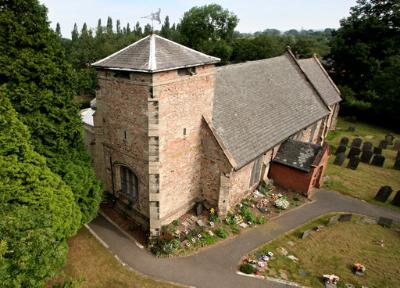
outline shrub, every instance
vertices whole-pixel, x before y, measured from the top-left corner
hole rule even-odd
[[[225,220],[225,222],[229,225],[235,225],[236,223],[235,219],[233,215],[228,215]]]
[[[255,273],[256,270],[254,266],[248,263],[247,263],[240,265],[240,271],[246,274],[251,274]]]
[[[235,234],[239,234],[240,232],[240,228],[236,225],[232,225],[231,228],[232,233]]]
[[[228,237],[229,235],[227,231],[222,227],[220,227],[216,229],[215,232],[215,233],[218,237],[223,238],[223,239]]]
[[[157,238],[153,240],[152,239],[150,250],[153,254],[159,257],[164,256],[168,256],[172,254],[178,249],[180,245],[180,241],[178,239],[174,238],[170,239],[162,238]]]
[[[257,218],[256,223],[261,225],[262,224],[266,223],[265,222],[265,217],[264,216],[260,216],[258,217]]]
[[[211,236],[208,232],[204,232],[200,235],[202,235],[201,242],[205,244],[205,246],[214,244],[217,240],[217,237],[215,236]]]
[[[250,222],[254,224],[255,223],[257,223],[257,219],[255,215],[247,208],[244,208],[244,206],[241,210],[241,214],[244,219],[248,222]]]

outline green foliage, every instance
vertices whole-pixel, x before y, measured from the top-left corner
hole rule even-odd
[[[242,210],[241,208],[240,212],[243,218],[246,222],[251,222],[252,224],[256,224],[257,222],[257,216],[253,213],[251,212],[249,208],[245,207],[242,207]]]
[[[0,157],[0,257],[0,283],[5,287],[43,287],[45,279],[53,275],[56,270],[62,267],[66,259],[67,245],[66,240],[76,232],[81,222],[81,212],[74,200],[74,196],[71,190],[58,175],[52,172],[46,165],[46,160],[35,152],[29,142],[30,138],[28,130],[22,122],[18,120],[17,115],[7,98],[1,92],[0,97]]]
[[[238,225],[234,224],[236,225],[231,225],[231,230],[233,234],[239,234],[240,233],[240,229]]]
[[[224,9],[219,5],[215,4],[211,4],[199,7],[194,7],[185,13],[179,25],[179,30],[182,41],[182,43],[196,49],[216,56],[221,58],[223,62],[228,61],[232,52],[229,43],[232,42],[234,30],[238,23],[238,17],[229,11]]]
[[[204,243],[205,246],[211,245],[217,242],[217,237],[215,236],[211,236],[208,232],[204,232],[200,235],[202,235],[201,242]]]
[[[150,250],[153,254],[157,256],[157,257],[168,256],[172,254],[178,249],[180,245],[180,241],[178,239],[171,237],[160,237],[153,239],[150,246]]]
[[[0,85],[4,84],[6,94],[19,114],[20,119],[29,129],[35,151],[47,158],[47,164],[53,172],[58,173],[72,189],[75,199],[82,211],[82,222],[88,222],[95,216],[101,197],[101,188],[95,177],[90,165],[90,160],[84,146],[81,121],[78,108],[73,102],[73,97],[75,93],[76,75],[66,58],[58,36],[49,27],[46,8],[39,4],[37,0],[19,0],[15,1],[9,1],[2,5],[0,16],[0,61],[2,68],[0,72]]]
[[[244,263],[246,264],[241,264],[240,268],[238,269],[242,272],[246,274],[253,274],[256,270],[254,266],[248,263]]]
[[[229,235],[229,233],[222,227],[218,227],[220,228],[215,229],[215,231],[214,231],[217,236],[224,239],[228,237]]]
[[[400,76],[399,70],[400,62],[400,14],[399,4],[397,0],[382,1],[378,0],[358,0],[356,6],[351,9],[351,16],[341,21],[341,28],[335,33],[331,43],[332,48],[330,56],[335,79],[341,86],[346,101],[342,111],[346,114],[357,116],[361,118],[387,125],[399,123],[400,119],[400,101],[398,96],[400,92],[399,84]]]

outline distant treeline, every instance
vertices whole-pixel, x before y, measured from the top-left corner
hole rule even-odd
[[[314,53],[321,57],[325,66],[341,90],[344,100],[341,113],[354,116],[386,126],[392,126],[400,122],[400,53],[400,9],[398,9],[398,0],[358,0],[357,5],[350,10],[350,16],[342,20],[340,29],[327,29],[319,31],[309,30],[291,30],[283,32],[276,29],[268,29],[254,33],[242,33],[235,31],[239,20],[236,15],[216,4],[194,7],[185,13],[180,21],[171,25],[167,15],[157,34],[207,54],[221,58],[220,65],[268,58],[280,55],[289,47],[298,58],[311,57]],[[110,16],[104,26],[100,19],[95,29],[89,29],[85,23],[79,30],[75,24],[71,39],[62,39],[68,58],[77,72],[78,94],[94,96],[96,87],[95,72],[90,68],[90,64],[136,41],[152,32],[150,24],[143,27],[137,22],[134,26],[121,27],[119,19],[114,23]],[[60,36],[60,26],[56,31]]]
[[[269,29],[251,34],[238,32],[233,30],[230,37],[224,37],[216,36],[214,43],[192,41],[191,31],[184,30],[181,23],[171,25],[167,15],[160,30],[154,32],[159,35],[222,59],[221,65],[268,58],[281,55],[289,46],[298,57],[310,57],[315,53],[324,57],[330,52],[329,43],[331,39],[332,29],[326,29],[322,31],[306,30],[291,30],[284,32],[274,29]],[[96,86],[95,79],[95,71],[90,68],[90,64],[113,53],[151,33],[153,28],[148,24],[143,27],[137,22],[133,27],[129,23],[122,28],[119,20],[114,21],[109,16],[105,26],[100,18],[97,27],[93,29],[89,28],[85,22],[81,28],[75,24],[70,39],[62,38],[62,43],[66,51],[67,57],[77,72],[79,95],[94,95]],[[55,32],[61,37],[59,24]]]

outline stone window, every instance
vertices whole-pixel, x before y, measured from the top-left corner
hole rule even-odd
[[[128,167],[124,166],[120,166],[121,189],[122,193],[123,193],[131,197],[136,199],[138,196],[138,181],[137,177]]]
[[[262,166],[262,162],[263,156],[261,156],[255,160],[254,163],[251,175],[250,183],[250,187],[252,187],[260,181],[261,171]]]
[[[113,73],[114,78],[117,78],[130,79],[130,72],[126,71],[118,71]]]
[[[177,70],[177,74],[180,76],[192,76],[196,74],[196,68],[194,67],[190,67],[188,68],[181,68]]]

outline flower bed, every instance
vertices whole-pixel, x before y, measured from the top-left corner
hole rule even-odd
[[[208,246],[227,238],[235,236],[245,229],[263,224],[269,219],[279,214],[284,210],[296,207],[307,201],[305,197],[290,191],[286,191],[272,185],[267,185],[263,184],[247,198],[246,198],[227,214],[226,218],[221,219],[214,208],[204,203],[201,215],[196,215],[192,212],[186,214],[179,219],[174,221],[170,224],[162,227],[160,236],[150,242],[149,248],[152,253],[158,256],[163,257],[173,255],[186,255],[194,252],[202,247]]]

